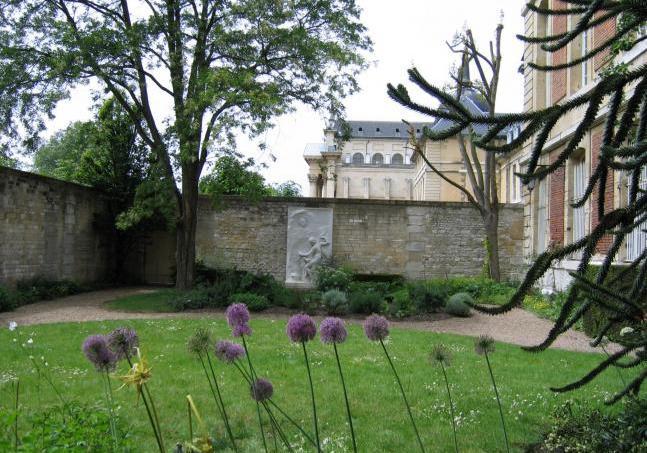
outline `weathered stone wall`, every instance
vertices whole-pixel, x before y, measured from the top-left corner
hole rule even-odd
[[[414,279],[453,276],[480,275],[485,255],[482,223],[478,212],[465,203],[423,202],[373,200],[304,198],[300,199],[267,199],[257,204],[251,204],[238,199],[229,199],[223,209],[214,209],[209,200],[203,197],[200,202],[197,233],[197,257],[212,266],[224,266],[269,273],[281,281],[285,280],[287,217],[289,206],[333,209],[333,258],[336,263],[349,265],[359,273],[398,274]],[[524,270],[522,255],[523,229],[523,208],[518,205],[507,205],[502,208],[500,219],[500,252],[503,277],[509,279],[520,279]]]
[[[97,221],[108,209],[99,192],[87,187],[33,174],[0,167],[0,284],[12,284],[18,280],[40,276],[55,279],[71,279],[84,282],[103,280],[110,268],[112,254],[110,238],[104,236],[97,227]]]

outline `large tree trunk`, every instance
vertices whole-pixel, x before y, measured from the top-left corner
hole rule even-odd
[[[193,284],[195,276],[195,244],[197,224],[197,211],[198,197],[197,172],[194,166],[189,168],[190,164],[183,169],[181,208],[180,217],[177,226],[176,257],[176,288],[180,290],[190,289]]]
[[[482,213],[483,222],[485,227],[487,243],[487,254],[489,277],[497,282],[501,280],[499,257],[498,232],[499,217],[498,210],[491,211]]]

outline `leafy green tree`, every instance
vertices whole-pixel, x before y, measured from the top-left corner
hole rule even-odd
[[[270,195],[270,190],[266,185],[263,176],[253,170],[255,163],[253,159],[241,160],[234,155],[226,155],[219,158],[216,162],[210,174],[202,178],[199,185],[200,192],[211,196],[217,204],[222,195],[237,195],[252,200],[257,200],[262,197]]]
[[[270,185],[269,190],[271,196],[282,197],[298,197],[302,196],[301,187],[299,184],[291,180],[282,183]]]
[[[591,89],[564,102],[537,111],[496,115],[474,115],[456,103],[452,93],[425,82],[424,90],[438,100],[445,108],[432,108],[415,103],[403,85],[388,87],[388,95],[414,110],[453,122],[458,129],[483,124],[489,131],[475,142],[477,147],[491,153],[510,153],[530,139],[534,141],[526,172],[519,176],[525,184],[534,183],[547,177],[561,168],[573,156],[586,132],[602,117],[604,128],[599,161],[592,170],[584,195],[572,203],[573,208],[581,207],[591,199],[594,190],[598,191],[598,202],[591,207],[598,212],[598,222],[587,235],[567,245],[552,247],[538,256],[509,302],[498,307],[474,305],[475,309],[490,314],[502,314],[520,305],[533,286],[553,265],[577,252],[582,254],[577,270],[571,273],[573,280],[557,319],[544,341],[526,349],[535,352],[544,350],[593,309],[602,313],[603,323],[591,345],[599,346],[609,332],[622,330],[624,334],[616,338],[623,348],[609,355],[596,367],[575,382],[552,389],[558,392],[569,391],[586,385],[610,367],[632,368],[637,371],[631,381],[607,402],[611,404],[630,394],[638,395],[647,373],[647,248],[626,267],[614,275],[610,271],[624,242],[633,231],[644,231],[647,218],[647,191],[639,185],[647,164],[647,64],[637,66],[613,65],[597,79]],[[551,53],[564,50],[584,33],[592,33],[594,27],[610,19],[619,18],[615,34],[602,43],[597,44],[580,57],[565,62],[546,65],[529,64],[535,70],[548,72],[574,67],[610,49],[612,58],[620,52],[633,49],[647,38],[640,30],[647,20],[647,5],[644,1],[626,0],[564,0],[555,8],[541,8],[530,2],[527,7],[538,14],[548,16],[571,16],[572,31],[541,37],[518,37]],[[582,109],[585,113],[573,133],[567,137],[562,151],[550,165],[539,166],[539,159],[556,124],[575,109]],[[609,178],[616,170],[625,171],[629,181],[629,194],[626,206],[610,209],[605,204],[606,185],[614,183]],[[612,244],[604,254],[604,258],[591,277],[588,269],[600,243],[606,237],[612,237]],[[524,127],[517,138],[506,144],[497,143],[497,133],[516,123],[523,123]],[[418,80],[418,72],[414,68],[409,71],[411,79]]]
[[[5,0],[0,7],[0,127],[5,143],[18,137],[20,131],[27,131],[26,144],[32,146],[44,123],[44,115],[51,114],[58,102],[68,96],[72,88],[88,81],[96,82],[126,110],[142,141],[168,181],[178,181],[173,187],[177,237],[176,261],[178,289],[192,286],[195,269],[195,240],[197,216],[198,181],[209,156],[232,141],[234,130],[241,129],[253,135],[270,127],[273,116],[291,111],[296,102],[335,112],[341,110],[341,99],[358,89],[355,77],[365,64],[362,52],[371,46],[365,27],[359,21],[360,12],[355,0],[306,0],[284,1],[250,0]],[[164,101],[171,105],[168,116],[159,107]]]
[[[84,153],[91,145],[95,128],[93,122],[74,122],[65,129],[57,132],[41,147],[36,152],[34,156],[33,170],[39,174],[67,181],[82,183],[80,179],[79,170],[81,159]]]

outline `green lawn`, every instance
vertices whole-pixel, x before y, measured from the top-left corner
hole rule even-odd
[[[175,291],[171,289],[163,289],[161,290],[142,294],[138,294],[124,297],[110,301],[105,304],[106,308],[118,311],[143,312],[172,312],[174,311],[170,304],[170,300],[176,295]]]
[[[199,325],[210,328],[216,338],[229,338],[229,330],[224,320],[193,320],[176,319],[75,323],[20,327],[14,332],[0,328],[0,409],[8,409],[13,402],[9,381],[13,375],[21,379],[21,404],[24,411],[40,411],[39,398],[43,407],[56,403],[55,394],[44,384],[38,397],[36,376],[26,355],[30,353],[39,361],[41,356],[48,362],[56,384],[68,398],[91,402],[102,401],[101,379],[82,355],[81,345],[87,335],[108,332],[119,326],[127,325],[138,330],[143,351],[152,366],[152,377],[149,384],[158,406],[167,447],[188,438],[185,396],[190,393],[217,437],[224,438],[224,430],[218,418],[199,362],[186,352],[186,340]],[[458,415],[458,440],[461,451],[502,451],[504,446],[498,413],[484,359],[473,352],[473,338],[393,328],[388,345],[412,403],[414,415],[428,451],[453,451],[453,442],[441,371],[429,365],[427,357],[432,344],[443,341],[455,352],[453,364],[448,370]],[[607,372],[583,390],[564,395],[554,395],[547,386],[564,384],[586,372],[600,360],[600,356],[552,350],[539,354],[530,354],[515,346],[498,344],[492,362],[503,402],[510,439],[515,450],[537,438],[552,408],[570,398],[578,398],[598,407],[604,398],[622,386],[614,369]],[[360,451],[416,452],[416,441],[397,388],[379,345],[366,341],[360,326],[352,326],[346,343],[339,348],[346,376]],[[274,400],[312,431],[308,386],[301,348],[290,343],[285,334],[285,321],[252,320],[253,335],[249,340],[250,352],[259,376],[267,377],[275,384]],[[321,345],[317,338],[309,347],[322,436],[326,444],[325,451],[344,451],[350,444],[345,418],[343,399],[331,346]],[[256,452],[262,450],[256,419],[255,406],[235,369],[218,363],[217,371],[236,436],[244,451]],[[129,427],[138,451],[155,451],[155,444],[142,403],[138,405],[133,388],[116,391],[119,414]],[[17,345],[33,338],[27,354]],[[0,427],[0,435],[7,435],[8,429]],[[126,368],[123,364],[117,373],[122,374]]]

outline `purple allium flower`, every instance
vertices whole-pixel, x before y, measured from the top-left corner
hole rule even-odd
[[[121,327],[112,331],[107,338],[109,347],[115,354],[119,360],[136,355],[136,349],[139,345],[139,341],[138,336],[135,330],[127,327]]]
[[[347,332],[343,320],[335,317],[328,317],[323,320],[320,325],[320,335],[322,343],[342,343],[346,340]]]
[[[312,340],[316,335],[317,330],[315,323],[311,317],[305,314],[297,314],[290,318],[287,325],[286,332],[292,342],[306,342]]]
[[[252,334],[252,330],[250,326],[247,324],[239,324],[241,325],[234,326],[232,330],[232,335],[235,337],[240,337],[244,335],[249,336]]]
[[[244,357],[245,353],[244,347],[236,343],[230,341],[222,340],[216,343],[215,348],[215,355],[222,361],[226,363],[232,363],[236,360]]]
[[[226,312],[227,321],[230,327],[235,328],[236,326],[248,324],[250,317],[249,312],[246,304],[242,303],[231,304],[227,309]]]
[[[117,356],[108,346],[108,341],[105,335],[93,335],[88,337],[87,337],[83,344],[82,349],[86,357],[95,367],[99,371],[112,371],[115,369],[117,361]]]
[[[270,398],[273,394],[273,387],[270,381],[266,379],[262,378],[257,378],[254,382],[250,389],[251,395],[252,398],[257,401],[260,402],[264,401]]]
[[[366,335],[369,340],[374,341],[379,341],[385,339],[389,334],[389,325],[387,320],[385,317],[373,314],[365,319],[363,326]]]

